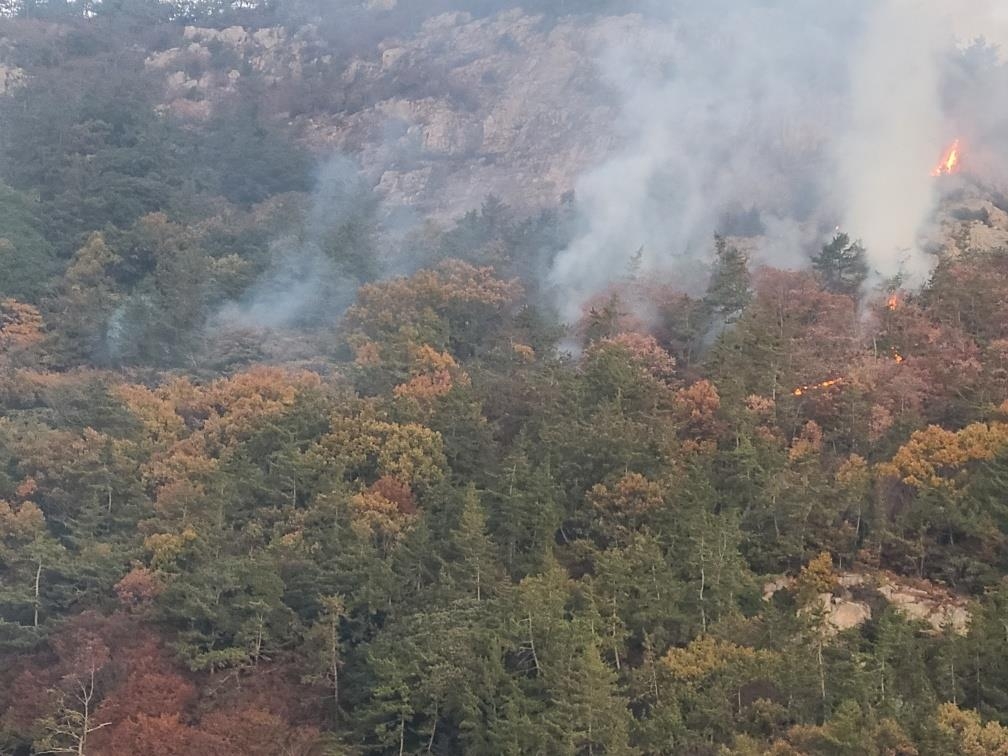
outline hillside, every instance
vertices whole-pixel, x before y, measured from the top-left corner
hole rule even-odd
[[[255,105],[259,118],[321,157],[336,152],[353,155],[369,183],[387,200],[448,219],[473,208],[475,199],[493,194],[515,200],[526,210],[554,204],[614,140],[611,124],[616,112],[598,102],[604,86],[594,68],[593,54],[611,41],[642,32],[646,21],[639,16],[570,17],[558,20],[516,9],[480,18],[461,12],[434,15],[407,37],[387,37],[355,52],[339,52],[316,25],[212,28],[187,25],[160,30],[146,56],[135,48],[116,51],[130,62],[101,75],[143,83],[157,99],[157,108],[186,128],[201,129],[232,108]],[[30,45],[14,28],[4,39],[2,91],[11,94],[52,63],[47,59],[18,66]],[[51,24],[42,32],[51,44],[82,34],[76,53],[89,65],[98,65],[113,51],[88,49],[111,42],[97,30],[82,31]],[[61,66],[81,65],[70,56]]]
[[[477,2],[38,2],[0,4],[0,754],[273,756],[277,754],[683,754],[699,756],[975,756],[1008,753],[1008,210],[997,94],[1008,68],[986,44],[941,46],[942,127],[914,117],[905,149],[858,172],[835,160],[888,145],[888,129],[865,147],[860,120],[872,102],[842,75],[878,19],[859,4],[661,5]]]

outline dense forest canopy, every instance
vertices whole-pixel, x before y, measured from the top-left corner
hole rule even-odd
[[[872,274],[855,229],[827,236],[798,270],[757,265],[741,236],[764,233],[757,210],[746,210],[711,240],[700,271],[664,278],[639,269],[643,252],[571,322],[563,321],[543,275],[578,230],[574,196],[533,214],[491,195],[454,222],[400,223],[348,160],[318,151],[291,124],[349,88],[322,65],[280,85],[215,38],[185,65],[189,81],[235,72],[230,98],[203,112],[200,86],[168,109],[152,56],[188,44],[187,25],[293,28],[322,13],[321,2],[18,1],[1,4],[0,39],[0,293],[0,754],[174,754],[837,754],[1008,754],[1008,249],[978,242],[972,224],[1008,231],[1005,197],[955,176],[950,202],[984,193],[959,219],[925,286],[908,289]],[[424,16],[420,3],[402,2],[368,32]],[[331,7],[331,57],[356,54]],[[488,1],[476,10],[491,14],[511,4]],[[371,12],[345,2],[348,20]],[[573,12],[558,1],[539,10]]]

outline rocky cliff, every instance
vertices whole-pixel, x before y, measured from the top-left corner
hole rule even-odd
[[[578,174],[613,147],[617,103],[601,82],[594,62],[612,41],[645,33],[641,16],[571,17],[557,21],[517,10],[478,20],[464,13],[445,14],[428,19],[414,36],[386,39],[365,54],[341,60],[328,53],[317,29],[185,28],[183,43],[149,55],[146,64],[163,81],[166,109],[193,122],[207,119],[252,76],[272,91],[277,115],[320,154],[341,152],[357,156],[365,173],[384,197],[434,216],[455,216],[493,192],[526,209],[554,202],[571,189]]]

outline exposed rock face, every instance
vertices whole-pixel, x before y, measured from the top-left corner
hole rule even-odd
[[[166,106],[183,118],[204,119],[238,87],[243,65],[277,88],[310,88],[313,106],[303,114],[285,114],[305,142],[321,153],[343,152],[357,157],[372,183],[392,202],[410,205],[429,215],[452,217],[478,204],[492,192],[525,209],[553,203],[573,187],[576,177],[613,147],[616,103],[606,100],[594,61],[610,43],[646,33],[646,23],[638,16],[567,19],[548,24],[544,17],[513,11],[478,21],[463,13],[446,14],[429,19],[413,37],[383,41],[372,53],[341,62],[334,61],[313,27],[291,33],[279,28],[250,31],[238,26],[220,30],[186,27],[183,45],[148,56],[147,68],[164,74]]]
[[[937,214],[938,238],[944,251],[955,252],[964,249],[988,250],[1008,247],[1008,213],[991,202],[991,189],[977,185],[964,178],[962,191],[942,204]]]
[[[26,80],[26,75],[23,69],[15,67],[0,65],[0,95],[6,94],[22,84]]]
[[[837,586],[835,592],[819,594],[819,600],[825,612],[825,620],[833,632],[859,627],[872,617],[871,607],[866,599],[869,594],[877,594],[909,619],[922,621],[938,632],[949,629],[958,634],[965,634],[970,618],[966,600],[943,587],[925,580],[909,580],[888,572],[865,573],[857,572],[845,572],[837,575]],[[763,594],[764,600],[769,601],[778,591],[793,589],[795,582],[794,578],[780,577],[764,585]]]
[[[866,603],[858,601],[844,600],[828,594],[824,594],[824,605],[828,607],[827,620],[836,631],[841,631],[860,626],[871,618],[871,609]]]
[[[793,587],[794,583],[794,579],[787,576],[781,576],[764,584],[763,589],[763,601],[770,601],[777,592]]]
[[[293,36],[280,27],[249,31],[240,26],[218,29],[187,26],[183,33],[184,45],[151,54],[145,61],[146,69],[164,73],[166,109],[182,119],[203,120],[211,116],[215,107],[235,93],[242,76],[239,67],[246,66],[254,71],[266,85],[278,86],[302,77],[304,60],[320,61],[308,52],[308,47],[316,43],[314,27],[306,27]]]
[[[384,42],[373,58],[353,61],[342,76],[349,88],[378,94],[377,99],[356,111],[303,123],[305,136],[311,143],[347,150],[360,145],[364,165],[393,200],[419,205],[424,211],[454,215],[493,192],[518,205],[534,206],[554,202],[572,187],[577,176],[611,147],[614,109],[599,104],[601,87],[593,61],[607,41],[642,23],[638,17],[563,21],[550,28],[541,17],[512,12],[478,22],[463,14],[448,14],[429,19],[415,37]],[[424,96],[402,95],[413,90]],[[411,188],[397,195],[399,186]]]
[[[987,186],[976,183],[968,176],[956,176],[946,180],[949,184],[949,194],[941,203],[935,218],[934,226],[928,236],[927,243],[931,251],[954,254],[965,249],[982,250],[980,251],[1008,248],[1008,211],[994,202],[1004,203],[1006,195],[1003,188]]]
[[[890,580],[878,586],[879,592],[904,615],[912,619],[924,621],[932,626],[935,630],[940,631],[947,627],[960,634],[965,634],[970,617],[965,601],[932,585],[915,585]]]

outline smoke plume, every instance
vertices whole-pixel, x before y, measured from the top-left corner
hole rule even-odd
[[[375,273],[374,243],[371,237],[376,206],[371,188],[363,180],[356,165],[345,156],[334,156],[320,168],[314,193],[302,227],[295,233],[276,240],[271,244],[271,261],[268,268],[238,301],[226,304],[218,314],[214,325],[238,325],[260,329],[288,328],[326,320],[331,321],[351,303],[361,282]]]
[[[880,278],[901,273],[910,284],[924,281],[933,261],[919,246],[920,234],[933,212],[941,186],[929,174],[945,146],[956,137],[968,110],[991,110],[990,98],[946,97],[950,77],[961,68],[961,48],[981,32],[1004,34],[1006,12],[989,3],[963,5],[952,0],[856,0],[846,3],[817,0],[754,3],[722,0],[648,11],[653,16],[638,35],[613,40],[597,56],[603,78],[621,103],[620,135],[623,148],[581,178],[576,189],[584,229],[558,257],[549,276],[564,315],[574,318],[586,300],[622,275],[641,246],[643,272],[673,272],[688,259],[710,255],[712,233],[722,230],[724,214],[734,208],[757,208],[765,235],[756,250],[757,261],[789,266],[806,259],[838,226],[864,241],[873,271]],[[988,113],[985,123],[998,121]]]

